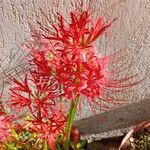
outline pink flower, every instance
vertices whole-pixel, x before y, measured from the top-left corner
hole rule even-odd
[[[66,124],[67,119],[65,115],[64,116],[64,112],[62,112],[62,109],[57,109],[53,110],[52,114],[49,115],[49,117],[41,116],[40,120],[39,118],[34,118],[31,120],[28,121],[31,122],[30,128],[35,132],[36,132],[38,138],[42,140],[42,141],[46,140],[49,144],[49,145],[52,150],[56,150],[56,146],[55,142],[60,134],[64,134],[64,128]]]
[[[10,122],[12,117],[7,116],[3,114],[1,115],[0,116],[0,141],[4,142],[2,143],[7,143],[7,139],[10,135],[11,136],[10,128],[9,124],[10,126]]]

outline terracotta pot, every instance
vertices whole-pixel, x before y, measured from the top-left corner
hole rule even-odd
[[[130,143],[130,142],[134,141],[134,138],[132,138],[133,134],[137,134],[141,132],[145,129],[149,132],[150,132],[150,120],[146,120],[148,121],[143,121],[142,123],[138,124],[131,129],[127,134],[122,141],[120,146],[119,149],[120,150],[126,150]]]

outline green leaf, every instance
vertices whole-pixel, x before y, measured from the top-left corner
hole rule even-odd
[[[15,143],[8,143],[10,144],[6,144],[6,149],[9,150],[18,150],[18,148],[17,148]]]
[[[87,144],[87,141],[86,140],[82,140],[76,144],[77,149],[82,148]]]

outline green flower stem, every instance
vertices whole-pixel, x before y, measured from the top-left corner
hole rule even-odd
[[[45,138],[44,145],[44,150],[48,150],[47,140]]]
[[[73,100],[71,103],[69,112],[67,125],[66,130],[66,140],[64,144],[64,150],[69,150],[70,140],[71,129],[72,129],[74,119],[77,109],[77,108],[79,101],[79,95],[74,102]]]

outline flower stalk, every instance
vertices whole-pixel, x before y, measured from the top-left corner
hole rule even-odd
[[[48,150],[47,140],[45,140],[44,143],[44,150]]]
[[[79,104],[79,98],[80,100],[79,95],[74,102],[73,100],[70,105],[70,111],[69,109],[68,120],[66,130],[66,140],[64,144],[64,148],[65,150],[69,150],[70,142],[70,135],[74,120],[75,115],[77,110],[78,102]]]

